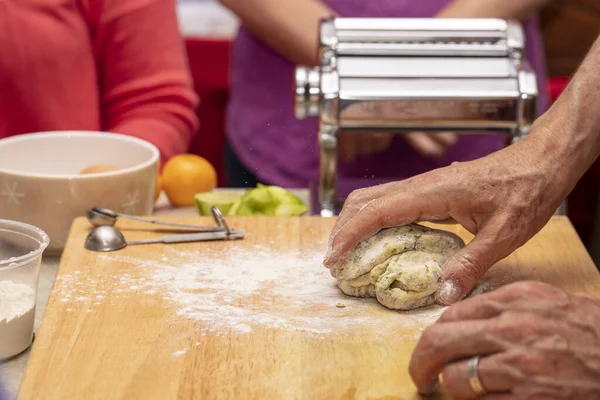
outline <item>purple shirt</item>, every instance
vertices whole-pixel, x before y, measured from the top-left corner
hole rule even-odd
[[[319,172],[319,147],[317,139],[317,118],[299,121],[294,116],[293,99],[294,65],[263,43],[242,27],[233,44],[232,88],[227,117],[228,137],[231,145],[245,166],[261,180],[271,184],[292,188],[318,188]],[[448,151],[441,160],[436,161],[421,157],[400,136],[396,136],[389,150],[376,156],[362,157],[352,163],[341,163],[338,179],[338,194],[344,198],[354,189],[406,178],[449,164],[454,161],[467,161],[482,157],[503,147],[502,135],[462,135],[456,145]],[[325,0],[327,4],[342,16],[351,17],[433,17],[452,0]],[[541,40],[538,31],[537,18],[533,18],[525,24],[527,42],[526,54],[529,61],[537,72],[540,91],[539,112],[547,108],[546,81]]]

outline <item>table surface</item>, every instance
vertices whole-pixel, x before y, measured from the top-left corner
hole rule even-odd
[[[63,256],[57,281],[21,388],[20,399],[120,398],[197,398],[208,399],[261,398],[339,398],[346,399],[381,398],[407,399],[416,398],[407,370],[408,359],[422,329],[434,321],[436,315],[423,310],[413,314],[389,312],[375,302],[343,297],[319,266],[322,255],[310,252],[324,249],[333,220],[318,218],[241,218],[230,223],[248,233],[242,242],[216,242],[197,245],[130,247],[117,254],[101,255],[84,251],[79,245],[89,228],[84,220],[74,226],[70,240],[72,244]],[[491,269],[484,279],[484,287],[492,288],[518,280],[534,279],[549,282],[571,292],[581,291],[600,296],[600,276],[568,220],[558,216],[524,247]],[[193,301],[178,302],[185,293],[177,292],[170,282],[187,276],[181,270],[201,274],[191,279]],[[258,267],[271,279],[271,268],[283,272],[268,285],[258,285],[248,294],[248,283],[263,283],[253,275]],[[132,239],[159,235],[134,224],[121,226]],[[164,278],[169,278],[152,290],[140,289],[140,284],[153,283],[157,273]],[[457,226],[443,226],[469,240],[470,235]],[[98,290],[107,293],[105,300],[91,302]],[[210,304],[217,300],[226,302],[215,306],[224,308],[215,313]],[[302,253],[291,260],[281,256],[298,250]],[[244,312],[242,320],[237,314],[226,314],[231,309]],[[258,259],[259,263],[248,265],[246,257]],[[335,305],[341,300],[348,306],[339,310]],[[266,251],[267,256],[256,257],[253,253]],[[287,267],[296,264],[296,271]]]
[[[36,308],[35,329],[35,333],[39,329],[46,307],[49,296],[58,268],[60,260],[60,256],[44,256],[41,264]],[[2,364],[0,371],[0,393],[6,393],[10,399],[15,398],[26,368],[30,353],[30,348],[23,353],[16,357]],[[168,201],[163,192],[158,200],[154,212],[154,216],[161,217],[193,217],[198,215],[195,207],[187,207],[175,208],[170,206]],[[310,207],[310,195],[309,190],[305,189],[290,190]],[[240,192],[240,189],[216,189],[215,192]]]

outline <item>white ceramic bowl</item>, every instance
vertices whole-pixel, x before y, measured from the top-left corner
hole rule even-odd
[[[73,219],[84,215],[87,209],[97,206],[135,215],[150,215],[154,204],[154,193],[159,160],[159,151],[155,146],[143,140],[119,134],[84,131],[61,131],[36,133],[16,136],[0,140],[0,218],[24,222],[38,227],[47,233],[51,241],[47,251],[54,253],[60,252],[64,247]],[[87,167],[100,164],[110,165],[120,169],[116,171],[81,175],[80,171]]]

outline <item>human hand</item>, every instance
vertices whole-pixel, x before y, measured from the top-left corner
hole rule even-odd
[[[475,235],[474,239],[444,263],[442,281],[435,298],[440,304],[451,304],[463,298],[491,266],[522,245],[544,226],[572,188],[568,169],[562,168],[562,163],[547,147],[552,145],[531,136],[477,161],[458,163],[417,176],[407,180],[355,191],[348,198],[333,230],[330,240],[329,251],[324,263],[335,275],[337,268],[348,254],[361,241],[384,228],[411,223],[419,220],[432,221],[455,220]]]
[[[356,160],[358,156],[366,156],[377,153],[383,152],[389,148],[392,142],[393,134],[385,133],[361,133],[357,134],[348,134],[341,136],[340,142],[341,156],[345,162],[351,162]],[[430,133],[422,132],[411,132],[410,133],[399,135],[416,150],[422,157],[437,159],[443,156],[448,149],[456,144],[458,139],[456,134],[451,132]]]
[[[600,300],[587,295],[570,295],[550,285],[537,282],[519,282],[463,301],[448,308],[437,322],[425,330],[413,353],[409,368],[410,374],[420,393],[431,394],[437,385],[440,373],[447,391],[454,399],[585,399],[600,398]],[[468,358],[481,357],[476,371],[481,385],[487,393],[480,397],[469,384]]]
[[[426,133],[425,132],[413,132],[402,135],[402,138],[422,156],[427,158],[438,159],[444,155],[448,149],[454,146],[457,142],[458,138],[456,134],[452,132]]]
[[[340,137],[340,151],[342,160],[346,162],[353,162],[360,156],[365,156],[386,151],[390,146],[393,139],[393,135],[388,133],[352,133],[348,134],[345,134]]]

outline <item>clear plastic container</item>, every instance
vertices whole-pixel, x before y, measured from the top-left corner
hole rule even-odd
[[[38,288],[39,274],[42,254],[50,242],[45,232],[40,229],[30,225],[14,221],[0,219],[0,362],[19,354],[28,348],[32,344],[35,319],[35,312]]]

